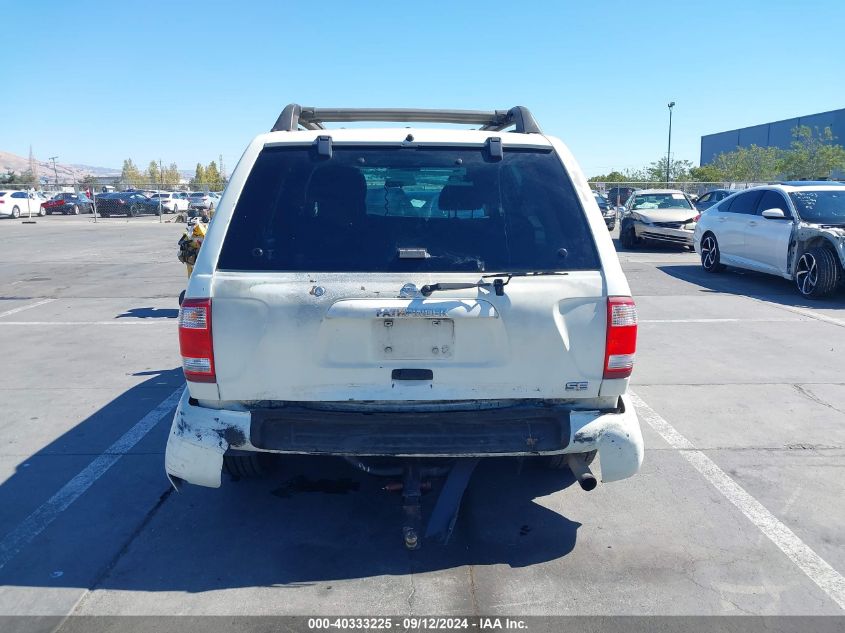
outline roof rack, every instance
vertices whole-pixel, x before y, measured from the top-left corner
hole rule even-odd
[[[328,122],[376,121],[383,122],[402,122],[415,123],[420,122],[466,124],[478,124],[480,130],[501,131],[513,126],[517,133],[542,133],[530,111],[525,106],[518,106],[505,110],[486,111],[464,110],[408,109],[382,108],[319,108],[288,104],[278,118],[271,131],[296,131],[301,127],[310,130],[324,129],[323,123]]]

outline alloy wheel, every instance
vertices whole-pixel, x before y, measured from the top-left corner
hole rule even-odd
[[[714,237],[712,236],[707,236],[702,240],[701,247],[701,256],[702,266],[707,270],[711,270],[717,265],[718,259],[718,246]]]
[[[799,290],[805,296],[810,295],[814,290],[818,281],[818,268],[816,258],[809,252],[803,254],[799,260],[796,269],[796,283]]]

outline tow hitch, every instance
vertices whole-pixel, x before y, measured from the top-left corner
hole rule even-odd
[[[451,536],[456,522],[462,498],[479,458],[461,458],[453,460],[449,466],[426,466],[429,461],[413,458],[401,459],[396,467],[377,467],[368,465],[356,458],[347,458],[348,461],[364,472],[375,475],[395,478],[401,476],[401,481],[391,481],[382,488],[390,492],[401,491],[403,499],[403,517],[402,534],[405,547],[410,550],[420,549],[422,538],[434,538],[446,544]],[[433,485],[431,479],[446,477],[445,481],[430,516],[423,537],[422,532],[423,521],[421,502],[422,493],[432,489]]]

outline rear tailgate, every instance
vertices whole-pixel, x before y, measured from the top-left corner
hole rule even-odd
[[[445,292],[426,298],[399,298],[399,291],[408,281],[420,287],[432,279],[408,276],[385,280],[384,275],[362,275],[353,283],[339,275],[310,276],[218,273],[214,278],[212,307],[215,361],[220,398],[224,400],[292,400],[296,401],[501,399],[516,398],[586,398],[598,396],[603,371],[606,316],[602,277],[598,271],[583,271],[563,276],[512,279],[501,297],[488,289]],[[461,281],[460,276],[451,276],[449,281]]]

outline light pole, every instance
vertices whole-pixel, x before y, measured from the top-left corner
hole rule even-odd
[[[56,162],[55,162],[58,157],[59,156],[53,156],[48,159],[52,161],[54,172],[56,188],[58,189],[58,179],[56,166]]]
[[[672,101],[668,103],[669,115],[669,120],[668,143],[667,154],[666,177],[666,183],[668,188],[670,180],[671,152],[671,144],[672,122],[672,116],[673,108],[676,102]]]

